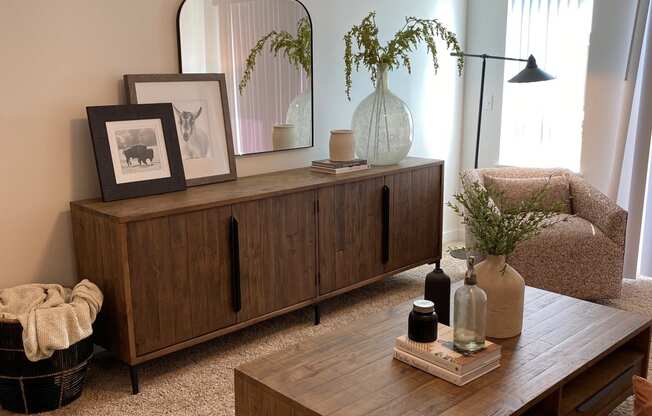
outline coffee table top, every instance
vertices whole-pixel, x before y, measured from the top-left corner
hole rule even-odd
[[[559,386],[650,326],[650,320],[643,316],[538,289],[527,287],[525,295],[524,330],[519,337],[497,341],[502,347],[501,367],[461,388],[393,359],[392,352],[395,338],[407,332],[407,320],[412,301],[358,321],[349,326],[303,342],[288,349],[248,363],[236,369],[237,377],[247,377],[265,386],[268,391],[293,403],[306,414],[327,415],[420,415],[424,414],[469,415],[496,415],[520,413]]]

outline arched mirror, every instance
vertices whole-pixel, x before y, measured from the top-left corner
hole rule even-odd
[[[180,7],[178,19],[179,51],[181,73],[224,73],[226,77],[235,153],[241,155],[308,147],[313,146],[312,53],[312,27],[310,17],[305,7],[296,0],[185,0]]]

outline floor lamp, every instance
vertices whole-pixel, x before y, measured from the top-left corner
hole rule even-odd
[[[465,57],[482,58],[482,64],[480,98],[478,116],[476,143],[475,151],[474,168],[478,169],[479,155],[479,148],[480,144],[484,89],[486,66],[486,59],[514,61],[527,62],[526,67],[507,82],[514,83],[525,83],[545,81],[554,79],[554,77],[539,68],[533,55],[530,55],[528,59],[513,58],[489,55],[485,54],[451,53],[451,55],[457,57],[461,56]]]
[[[452,56],[460,57],[458,56],[477,58],[481,58],[482,62],[481,83],[477,130],[475,151],[474,166],[476,170],[479,166],[479,153],[484,93],[484,89],[486,66],[487,59],[510,61],[528,62],[526,67],[507,82],[513,83],[525,83],[547,81],[556,78],[539,68],[533,55],[530,55],[528,59],[514,58],[505,57],[483,54],[451,53]],[[466,259],[466,248],[460,248],[451,250],[451,256],[458,259]]]

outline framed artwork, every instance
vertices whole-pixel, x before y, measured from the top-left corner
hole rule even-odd
[[[125,88],[129,103],[134,104],[169,102],[173,107],[179,145],[184,167],[187,186],[193,186],[233,180],[237,178],[226,86],[225,74],[141,74],[141,75],[124,75]]]
[[[162,104],[101,106],[87,107],[87,112],[103,199],[107,201],[185,190],[186,186],[182,160],[179,147],[172,104]]]

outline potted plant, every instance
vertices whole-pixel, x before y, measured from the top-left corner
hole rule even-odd
[[[497,338],[509,338],[520,334],[522,329],[524,293],[525,283],[521,275],[506,262],[506,258],[515,250],[518,243],[531,238],[560,221],[555,218],[560,209],[560,205],[548,202],[548,185],[534,191],[529,197],[513,205],[502,203],[504,199],[503,193],[491,187],[485,187],[464,173],[461,176],[462,191],[452,196],[454,201],[447,204],[461,219],[474,238],[474,246],[467,248],[478,252],[487,258],[476,266],[479,287],[487,292],[487,336]],[[508,208],[498,209],[499,206]]]
[[[365,158],[374,165],[388,165],[397,163],[406,156],[411,146],[413,134],[412,117],[407,105],[389,90],[387,73],[405,66],[409,74],[412,68],[410,55],[421,43],[425,43],[427,50],[433,58],[433,66],[436,73],[439,66],[436,39],[444,41],[448,49],[462,53],[455,34],[436,19],[424,19],[413,17],[406,17],[404,26],[394,35],[393,39],[382,45],[379,38],[379,30],[375,20],[376,12],[371,12],[357,25],[344,35],[345,51],[344,57],[346,93],[349,100],[352,87],[352,71],[363,67],[370,72],[372,81],[375,85],[375,91],[361,102],[355,110],[352,122],[356,143],[358,157]],[[464,64],[463,56],[458,56],[457,61],[457,68],[460,75]]]
[[[260,38],[250,52],[245,62],[245,68],[239,86],[239,93],[243,94],[251,78],[256,65],[257,58],[264,49],[265,45],[269,42],[269,51],[277,58],[280,52],[296,69],[304,71],[308,78],[312,78],[312,30],[310,20],[305,17],[298,20],[296,35],[293,35],[286,31],[272,31]],[[308,88],[291,102],[288,108],[285,121],[290,125],[295,127],[297,137],[305,141],[311,137],[312,125],[312,101],[311,90]]]

